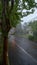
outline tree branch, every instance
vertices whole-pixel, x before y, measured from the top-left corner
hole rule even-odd
[[[11,0],[11,7],[9,13],[10,14],[13,8],[14,2],[14,0]]]

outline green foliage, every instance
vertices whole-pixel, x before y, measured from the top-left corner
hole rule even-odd
[[[34,12],[34,8],[35,6],[36,8],[35,3],[36,5],[35,0],[22,0],[22,3],[21,0],[15,0],[15,3],[10,17],[11,23],[14,27],[15,26],[21,21],[21,17],[23,17],[29,15],[29,14]],[[24,9],[26,9],[27,10],[26,14],[25,11],[23,16],[22,14],[23,9]],[[28,12],[28,10],[30,10],[32,7],[32,12]],[[27,4],[28,5],[25,4],[26,2]],[[21,1],[21,5],[20,3]],[[20,11],[20,12],[19,13],[19,11]]]
[[[29,26],[31,26],[33,32],[34,40],[37,40],[37,20],[32,22],[31,23],[30,21]]]
[[[12,26],[16,27],[16,26],[20,21],[21,23],[21,18],[22,14],[21,9],[19,4],[20,0],[15,0],[13,9],[10,16],[10,21],[12,22],[10,22]],[[20,11],[20,12],[19,13],[19,11]]]
[[[11,7],[8,5],[7,8],[6,16],[10,19],[10,22],[12,26],[16,26],[18,23],[19,22],[21,21],[21,17],[23,17],[29,15],[31,12],[26,11],[28,12],[26,12],[27,14],[24,13],[24,15],[22,15],[22,11],[23,9],[30,10],[32,7],[32,11],[33,13],[34,11],[34,7],[36,7],[35,3],[36,5],[35,0],[22,0],[22,3],[21,0],[15,0],[14,2],[14,6],[10,14],[9,11]],[[0,14],[1,14],[2,10],[2,5],[1,7],[2,2],[0,1],[1,2],[0,7]],[[11,0],[8,0],[8,4],[9,2]],[[27,2],[27,6],[26,4]],[[1,16],[1,15],[0,15],[0,16]]]
[[[30,35],[28,36],[29,40],[33,40],[32,41],[34,40],[34,36]]]
[[[35,21],[32,22],[32,20],[29,24],[29,26],[31,26],[33,32],[37,30],[37,20]]]
[[[34,7],[35,5],[35,0],[22,0],[23,4],[23,8],[28,9],[28,10]],[[27,4],[28,5],[25,4],[26,2]]]
[[[33,32],[34,40],[37,41],[37,30]]]

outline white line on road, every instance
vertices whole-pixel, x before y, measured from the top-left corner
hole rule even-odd
[[[16,46],[19,48],[27,55],[32,59],[33,59],[33,61],[37,63],[37,60],[35,59],[27,52],[21,47],[18,45]]]

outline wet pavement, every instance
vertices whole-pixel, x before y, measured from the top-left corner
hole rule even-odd
[[[16,38],[16,52],[13,54],[12,49],[11,50],[9,50],[9,57],[10,57],[11,65],[12,65],[12,63],[13,63],[14,65],[37,65],[37,43],[31,41],[25,38],[19,37]],[[13,62],[12,62],[13,61]]]

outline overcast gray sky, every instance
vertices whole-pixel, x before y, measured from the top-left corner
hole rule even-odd
[[[30,22],[32,20],[37,19],[37,8],[35,8],[35,12],[34,13],[22,18],[23,22],[21,23],[24,24],[24,22]],[[37,0],[35,0],[36,1],[37,3]],[[25,11],[24,9],[23,11]]]

